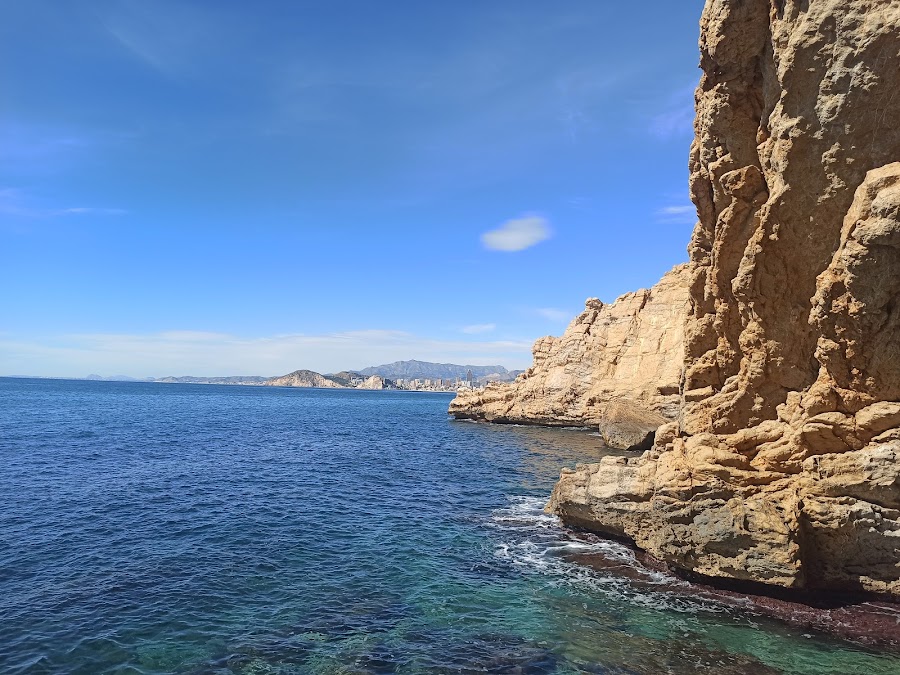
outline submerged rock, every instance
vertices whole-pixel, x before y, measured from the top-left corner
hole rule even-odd
[[[670,565],[708,576],[760,582],[793,588],[857,590],[900,595],[900,199],[900,9],[897,0],[708,0],[701,20],[701,81],[696,93],[696,137],[691,150],[691,193],[700,218],[689,247],[691,258],[690,302],[684,329],[684,374],[679,417],[657,431],[655,447],[637,459],[610,458],[563,472],[547,507],[572,525],[627,538]]]
[[[480,390],[462,390],[450,404],[449,413],[458,418],[507,423],[540,424],[558,426],[597,426],[606,442],[614,448],[652,444],[652,435],[659,426],[675,418],[679,407],[679,382],[683,358],[683,318],[687,309],[690,268],[686,263],[671,270],[652,288],[623,295],[610,305],[590,298],[583,312],[573,320],[561,337],[543,337],[533,347],[534,364],[511,383],[493,383]]]

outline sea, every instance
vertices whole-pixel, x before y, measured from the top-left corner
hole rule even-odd
[[[900,653],[845,641],[761,615],[749,604],[723,602],[664,571],[645,566],[636,552],[623,544],[568,531],[542,510],[562,467],[596,460],[610,452],[591,431],[477,424],[448,419],[449,394],[434,393],[0,378],[0,673],[256,675],[398,673],[810,674],[900,674]]]

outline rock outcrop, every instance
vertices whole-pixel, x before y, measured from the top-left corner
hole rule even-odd
[[[372,375],[359,384],[357,388],[371,390],[380,390],[385,388],[386,384],[384,379],[377,375]]]
[[[569,523],[634,540],[641,547],[674,566],[706,575],[810,589],[866,590],[900,596],[900,161],[900,3],[895,0],[707,0],[701,21],[701,81],[696,94],[696,137],[691,149],[691,194],[700,218],[688,248],[693,266],[686,330],[681,415],[658,431],[654,448],[637,459],[613,459],[563,472],[548,506]]]
[[[650,441],[657,427],[675,418],[680,405],[679,386],[683,357],[683,319],[688,305],[689,265],[683,264],[670,271],[652,288],[627,294],[608,305],[594,298],[587,301],[584,312],[575,318],[561,337],[543,337],[533,346],[534,364],[511,383],[491,383],[481,390],[461,390],[450,405],[449,412],[456,417],[506,423],[523,423],[565,426],[598,426],[607,444],[617,447],[635,446]]]
[[[343,385],[318,373],[308,370],[298,370],[283,376],[275,377],[265,381],[263,384],[267,386],[279,386],[317,388],[343,388]]]

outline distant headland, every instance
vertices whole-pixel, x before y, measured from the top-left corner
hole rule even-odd
[[[322,388],[349,388],[375,390],[386,389],[420,391],[442,391],[453,392],[463,389],[478,389],[492,382],[512,382],[523,370],[511,370],[499,365],[486,366],[428,362],[416,360],[405,360],[365,368],[359,371],[349,370],[323,374],[305,369],[296,370],[284,375],[269,377],[257,375],[212,376],[208,377],[193,375],[139,378],[124,375],[104,376],[92,374],[80,379],[95,381],[134,382],[258,386],[276,386]]]

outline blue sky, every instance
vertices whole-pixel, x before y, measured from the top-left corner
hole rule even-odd
[[[698,80],[697,25],[703,1],[625,3],[608,1],[308,2],[27,1],[5,7],[0,43],[0,375],[276,375],[302,367],[326,372],[407,358],[527,367],[534,339],[561,332],[590,295],[609,301],[630,290],[651,285],[671,266],[686,259],[685,249],[695,217],[687,195],[693,88]]]

